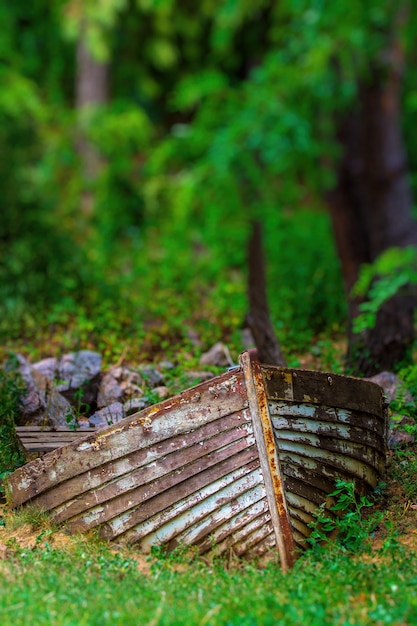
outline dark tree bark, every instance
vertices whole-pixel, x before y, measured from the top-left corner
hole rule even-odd
[[[77,139],[77,150],[80,157],[83,177],[85,182],[81,205],[82,213],[87,223],[83,226],[88,228],[88,222],[91,218],[94,208],[94,194],[91,188],[99,174],[103,161],[102,157],[95,147],[91,143],[82,131],[82,117],[83,111],[87,106],[102,105],[108,101],[108,77],[109,71],[108,64],[97,61],[88,48],[84,27],[81,31],[76,50],[76,77],[75,102],[80,122],[80,127]]]
[[[246,322],[252,333],[258,352],[259,358],[262,363],[281,366],[285,365],[285,360],[282,354],[279,343],[274,331],[270,318],[269,309],[267,299],[265,264],[262,241],[262,231],[260,221],[253,221],[251,227],[251,233],[248,245],[248,290],[249,312],[246,318]]]
[[[417,226],[412,217],[412,200],[408,176],[407,158],[401,128],[401,91],[402,57],[400,47],[395,43],[390,52],[390,60],[384,67],[374,68],[372,80],[361,86],[359,93],[359,107],[346,118],[341,129],[339,138],[343,149],[343,157],[339,167],[336,187],[328,196],[336,242],[340,258],[349,307],[349,343],[347,359],[347,368],[351,373],[369,375],[385,369],[391,369],[395,363],[404,358],[414,337],[414,313],[417,299],[410,289],[407,295],[399,294],[384,304],[378,313],[375,328],[358,335],[352,334],[352,322],[358,312],[359,300],[351,297],[351,290],[358,277],[360,265],[374,261],[387,248],[417,245]]]

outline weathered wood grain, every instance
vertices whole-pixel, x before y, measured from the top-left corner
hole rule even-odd
[[[129,515],[121,516],[117,520],[112,520],[102,528],[104,538],[123,535],[122,539],[129,543],[139,543],[147,536],[157,532],[159,540],[166,536],[170,540],[182,529],[186,528],[205,516],[216,507],[229,503],[233,498],[255,486],[262,484],[262,476],[259,466],[259,460],[246,464],[226,475],[206,481],[205,485],[178,499],[176,503],[169,507],[162,506],[160,512],[152,516],[148,515],[143,511],[138,509]],[[158,529],[163,530],[163,534]]]
[[[112,426],[99,430],[93,435],[52,452],[18,469],[11,475],[8,484],[11,499],[15,505],[21,504],[49,488],[53,484],[57,484],[106,463],[116,460],[176,435],[186,433],[200,426],[244,409],[247,405],[245,386],[242,373],[238,371],[221,375],[214,381],[207,381],[179,395],[124,419]]]
[[[63,427],[51,428],[47,428],[39,426],[16,426],[16,432],[24,448],[29,452],[46,452],[51,451],[94,433],[95,429],[83,429],[75,430]]]
[[[263,371],[267,396],[271,400],[284,400],[290,402],[320,404],[324,406],[340,408],[368,413],[379,417],[385,421],[386,406],[381,388],[374,383],[356,378],[329,373],[264,366]]]
[[[251,437],[252,427],[245,412],[238,412],[214,422],[210,422],[189,433],[175,436],[168,440],[164,440],[148,448],[139,450],[116,461],[108,463],[88,471],[60,484],[34,498],[32,502],[38,506],[48,509],[56,508],[60,505],[71,500],[83,500],[84,494],[92,492],[96,494],[106,485],[115,484],[116,480],[121,477],[125,479],[133,475],[137,474],[142,484],[159,477],[164,473],[176,470],[187,463],[212,453],[233,442],[246,437]],[[146,478],[148,473],[152,473],[148,480]]]

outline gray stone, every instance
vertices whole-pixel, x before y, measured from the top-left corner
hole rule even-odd
[[[234,364],[231,358],[230,353],[227,347],[222,342],[218,342],[211,347],[208,351],[201,356],[199,361],[200,365],[214,366],[223,367],[229,366],[233,366]]]
[[[209,380],[215,376],[215,374],[211,372],[201,371],[189,371],[184,374],[184,376],[191,384],[195,384],[198,382]]]
[[[390,403],[401,395],[406,403],[413,403],[413,399],[409,391],[405,389],[402,380],[395,374],[388,371],[384,371],[366,379],[377,384],[382,388],[387,399]],[[415,421],[412,417],[397,415],[390,415],[388,431],[388,444],[389,448],[394,449],[404,446],[413,444],[415,440],[414,435],[408,432],[403,428],[407,425],[415,425]]]
[[[139,398],[132,398],[128,400],[123,404],[123,408],[126,416],[129,416],[144,409],[145,408],[150,405],[148,398],[144,397]]]
[[[160,371],[154,367],[150,365],[140,365],[139,368],[139,372],[145,381],[148,386],[153,387],[160,386],[164,382],[164,378]]]
[[[74,412],[70,404],[57,390],[52,380],[37,369],[32,367],[20,354],[18,357],[20,365],[19,370],[26,386],[26,392],[22,399],[22,409],[17,421],[19,425],[24,425],[29,423],[34,425],[57,426],[66,426],[70,423],[74,423]],[[68,417],[72,418],[68,421]]]
[[[100,408],[117,401],[124,402],[130,398],[143,396],[144,392],[143,388],[144,382],[141,376],[136,370],[126,367],[117,367],[109,371],[102,377],[97,396],[97,406]]]
[[[153,393],[157,395],[160,400],[164,400],[170,396],[170,392],[168,387],[164,386],[158,386],[153,389]]]
[[[110,425],[118,422],[125,417],[123,405],[119,402],[115,402],[105,407],[96,412],[91,416],[89,418],[89,425],[98,428],[106,427]]]
[[[171,370],[175,368],[175,364],[168,360],[164,360],[159,363],[159,367],[164,370]]]
[[[77,389],[84,385],[99,375],[101,370],[101,355],[96,352],[87,350],[65,354],[60,361],[58,371],[58,377],[61,382],[56,389],[61,392],[71,389]]]
[[[49,357],[37,362],[32,365],[33,369],[48,377],[49,379],[53,380],[57,379],[59,370],[59,360],[53,357]]]
[[[97,400],[97,406],[100,408],[104,407],[114,402],[121,400],[124,392],[123,388],[119,384],[112,371],[108,372],[102,377],[98,391]]]
[[[415,440],[414,435],[405,431],[394,428],[389,430],[388,437],[388,445],[390,449],[395,449],[400,447],[409,445],[413,444]]]
[[[404,390],[403,384],[400,378],[395,374],[391,372],[387,371],[383,371],[369,378],[366,378],[366,380],[373,382],[379,385],[383,390],[389,401],[391,401],[397,398],[399,392]],[[406,401],[411,403],[412,397],[408,392],[406,395]]]

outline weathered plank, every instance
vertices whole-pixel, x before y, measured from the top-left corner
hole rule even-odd
[[[24,448],[29,452],[48,452],[70,443],[84,438],[90,434],[94,434],[95,428],[74,430],[69,428],[59,427],[53,429],[39,426],[16,426],[16,432]]]
[[[263,372],[267,396],[269,400],[284,400],[290,402],[320,404],[324,406],[348,409],[376,415],[385,423],[386,405],[382,390],[379,386],[371,382],[356,378],[329,373],[263,366]]]
[[[109,522],[102,527],[102,534],[104,538],[108,538],[123,535],[123,539],[130,544],[140,542],[145,536],[150,534],[158,528],[162,528],[176,518],[180,518],[184,514],[189,523],[193,523],[195,507],[200,507],[202,515],[213,506],[218,505],[244,490],[262,481],[262,475],[259,469],[259,459],[258,458],[237,468],[228,474],[217,477],[217,479],[210,469],[211,476],[206,475],[204,480],[205,486],[199,486],[195,484],[190,494],[185,495],[169,508],[162,505],[160,512],[152,517],[148,516],[143,509],[137,509],[120,516],[116,519]]]
[[[252,416],[254,431],[259,451],[259,456],[263,474],[270,512],[282,569],[285,570],[294,563],[294,544],[284,490],[283,479],[268,408],[268,403],[262,370],[255,352],[242,353],[240,360],[240,364],[243,370],[245,378],[249,408]]]
[[[179,492],[182,483],[199,474],[204,470],[226,460],[228,462],[240,452],[246,450],[255,440],[249,441],[241,438],[205,455],[200,454],[193,459],[188,459],[181,461],[181,454],[174,454],[160,459],[158,464],[153,463],[107,484],[63,504],[51,512],[55,521],[61,522],[76,516],[81,513],[89,515],[90,509],[98,510],[102,506],[99,524],[125,511],[144,502],[165,491],[176,487],[174,494]],[[237,464],[238,459],[234,459]]]
[[[64,482],[61,487],[56,486],[32,499],[33,504],[49,510],[73,499],[82,498],[85,493],[99,488],[123,476],[126,477],[146,466],[151,466],[155,468],[155,477],[159,477],[157,471],[167,471],[168,467],[167,463],[171,463],[171,471],[185,464],[186,460],[191,461],[209,454],[226,445],[251,434],[252,430],[248,415],[244,410],[221,419],[204,425],[188,433],[175,436],[111,462],[99,466]],[[162,465],[166,456],[168,460]],[[146,482],[144,474],[142,482]]]
[[[75,530],[86,530],[100,524],[115,519],[113,526],[115,536],[128,529],[126,525],[130,527],[145,519],[149,518],[165,509],[170,508],[178,501],[197,491],[203,486],[219,480],[226,476],[235,468],[245,468],[247,473],[252,469],[251,462],[257,462],[257,452],[253,447],[245,449],[232,457],[228,456],[220,462],[212,464],[197,473],[192,473],[189,478],[178,484],[174,476],[168,475],[158,483],[154,482],[148,486],[139,487],[131,493],[121,495],[112,501],[104,503],[91,509],[69,522],[71,528]],[[161,485],[164,489],[160,492]]]
[[[214,380],[207,381],[172,398],[122,420],[117,424],[97,431],[94,435],[59,449],[20,468],[13,473],[8,482],[11,499],[15,505],[19,505],[46,490],[53,484],[57,484],[104,464],[113,461],[177,435],[184,434],[200,426],[244,409],[247,405],[246,392],[242,373],[238,371],[219,376]]]

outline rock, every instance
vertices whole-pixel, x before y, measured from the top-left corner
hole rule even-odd
[[[80,408],[81,405],[85,406],[93,404],[96,398],[101,368],[101,354],[90,350],[83,350],[64,355],[61,359],[51,358],[44,359],[34,364],[33,368],[40,373],[46,376],[55,383],[56,390],[62,394],[73,404]]]
[[[113,403],[99,410],[89,417],[89,425],[93,427],[100,428],[105,427],[109,425],[114,424],[118,422],[125,417],[123,406],[120,402],[113,402]]]
[[[414,440],[414,435],[405,431],[397,429],[390,429],[388,436],[388,447],[391,449],[395,449],[400,447],[409,445],[414,443],[415,439]]]
[[[388,371],[384,371],[369,378],[364,379],[378,384],[383,390],[389,401],[394,400],[397,396],[399,391],[403,389],[403,384],[400,378],[395,374]],[[406,402],[412,402],[412,396],[408,393],[406,397]]]
[[[168,387],[164,386],[158,386],[153,389],[153,393],[157,395],[160,400],[164,400],[170,396],[170,392]]]
[[[53,357],[49,357],[51,358],[46,358],[32,365],[35,370],[48,377],[49,379],[54,380],[57,378],[59,370],[59,360]]]
[[[82,351],[70,353],[63,356],[59,364],[59,369],[58,371],[59,379],[64,381],[57,387],[58,391],[65,391],[71,389],[77,389],[93,379],[100,374],[101,368],[101,355],[96,352],[88,350],[82,350]]]
[[[133,397],[141,397],[144,393],[143,387],[144,383],[143,379],[137,371],[127,367],[119,367],[107,372],[103,377],[101,381],[97,396],[97,406],[100,408],[117,401],[124,402]]]
[[[396,416],[390,415],[388,431],[388,445],[390,449],[394,449],[403,446],[409,445],[414,443],[415,439],[414,435],[404,430],[404,426],[409,425],[415,425],[415,421],[412,417],[406,416]],[[413,399],[410,393],[404,389],[404,385],[400,378],[392,372],[384,371],[366,379],[379,385],[383,390],[389,402],[397,399],[400,393],[403,395],[405,403],[414,403]]]
[[[106,406],[117,401],[121,400],[123,395],[124,391],[118,382],[112,371],[108,372],[102,377],[98,391],[97,398],[97,406],[101,408]]]
[[[150,365],[140,365],[139,368],[139,374],[143,377],[145,381],[148,386],[153,387],[160,386],[164,382],[164,378],[160,371],[154,367]]]
[[[189,371],[184,374],[185,378],[192,384],[197,384],[195,383],[200,382],[208,380],[214,377],[215,376],[212,372],[198,371]]]
[[[216,366],[220,367],[233,366],[234,364],[230,356],[228,348],[221,342],[219,342],[214,345],[205,353],[201,356],[199,361],[200,365]]]
[[[145,396],[140,398],[132,398],[126,401],[123,405],[124,412],[126,416],[129,416],[144,409],[145,408],[150,405],[149,401]]]
[[[72,423],[74,423],[75,417],[73,409],[68,401],[59,393],[54,385],[53,380],[37,369],[33,367],[20,355],[18,357],[20,365],[19,369],[26,386],[26,393],[22,399],[22,410],[17,421],[18,425],[24,425],[28,423],[35,425],[54,426],[67,426]],[[68,421],[67,417],[72,418]]]
[[[175,364],[168,360],[164,360],[159,363],[159,367],[164,370],[171,370],[175,368]]]

